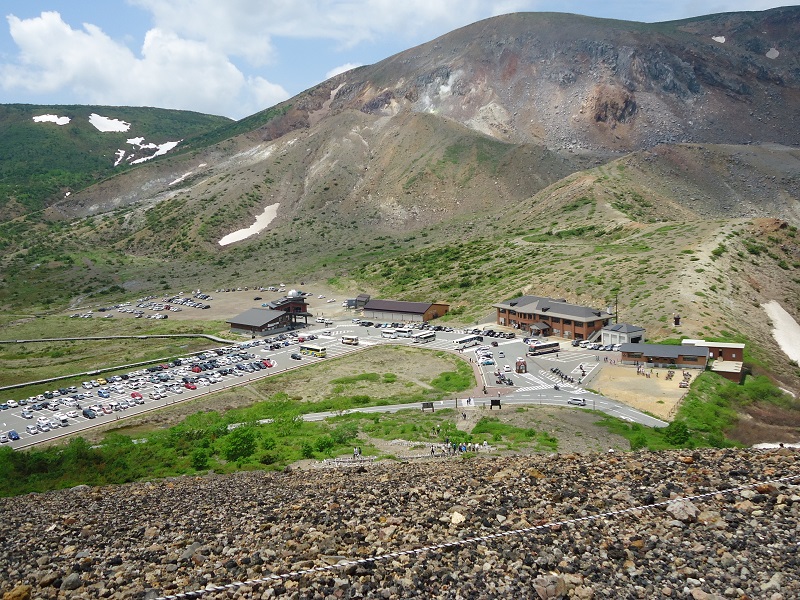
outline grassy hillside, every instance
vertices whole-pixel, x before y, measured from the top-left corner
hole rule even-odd
[[[125,140],[139,137],[156,144],[184,139],[212,130],[231,122],[226,118],[184,111],[142,107],[113,107],[76,105],[50,106],[3,104],[0,108],[0,216],[3,220],[22,214],[39,211],[53,199],[62,198],[67,191],[76,192],[129,166],[114,167],[115,154],[119,148],[131,148]],[[132,125],[128,132],[101,132],[88,121],[90,113],[128,122]],[[34,122],[33,117],[47,114],[68,117],[72,120],[66,126],[47,122]]]

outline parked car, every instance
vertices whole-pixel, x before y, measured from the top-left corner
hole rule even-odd
[[[8,438],[12,441],[16,441],[20,439],[20,435],[14,430],[12,429],[7,432]]]
[[[0,443],[7,443],[9,442],[9,438],[7,434],[5,433],[0,433]]]
[[[30,435],[34,435],[38,433],[39,431],[36,426],[32,425],[28,425],[27,427],[26,425],[26,432]]]

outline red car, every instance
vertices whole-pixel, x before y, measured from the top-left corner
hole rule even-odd
[[[195,373],[199,373],[203,371],[202,370],[199,366],[196,365],[191,368],[191,371]]]
[[[135,391],[131,393],[131,397],[134,399],[142,399],[143,397],[141,393]]]
[[[261,362],[268,368],[272,368],[274,366],[274,362],[269,359],[265,359]]]
[[[186,382],[184,385],[184,387],[190,390],[196,390],[197,388],[196,384],[190,382]]]

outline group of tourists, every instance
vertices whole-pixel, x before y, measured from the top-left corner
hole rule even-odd
[[[484,452],[489,450],[488,442],[484,440],[482,444],[462,442],[461,443],[451,442],[448,440],[443,443],[431,446],[430,451],[430,456],[450,456],[468,452],[479,452],[482,448]]]

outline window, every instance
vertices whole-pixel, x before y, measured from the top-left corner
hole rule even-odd
[[[684,356],[682,357],[684,362],[696,362],[698,361],[698,357],[696,356]]]
[[[572,320],[568,319],[563,319],[563,324],[566,325],[570,325],[572,324]]]
[[[554,323],[560,323],[561,321],[561,319],[553,316],[552,318],[551,316],[551,322]]]

